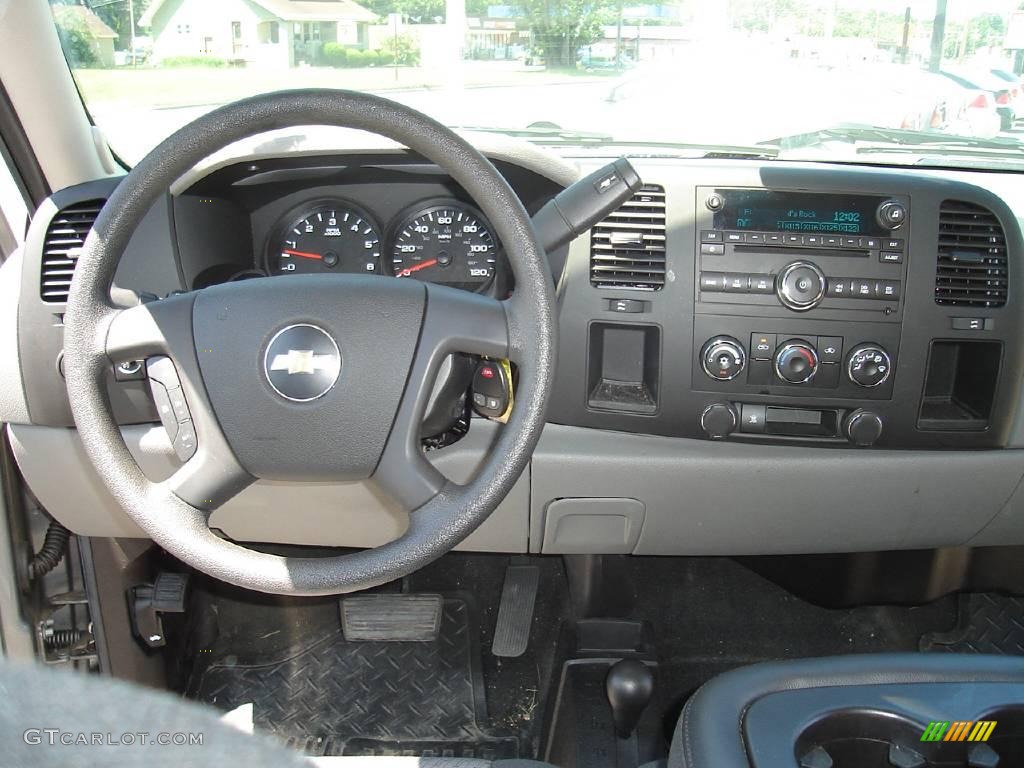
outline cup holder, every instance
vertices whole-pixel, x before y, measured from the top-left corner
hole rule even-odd
[[[994,709],[976,719],[997,722],[987,742],[950,741],[926,742],[920,740],[928,723],[919,723],[893,713],[875,710],[851,709],[833,711],[820,718],[802,731],[796,742],[795,756],[798,765],[808,768],[827,765],[833,768],[1010,768],[1024,765],[1024,705]]]

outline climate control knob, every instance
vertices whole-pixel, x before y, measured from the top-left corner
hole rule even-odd
[[[707,376],[718,381],[728,381],[737,377],[744,369],[746,361],[744,348],[738,340],[729,336],[717,336],[708,341],[702,349],[701,354],[702,367]]]
[[[817,372],[819,364],[819,360],[817,352],[811,344],[798,339],[793,339],[782,343],[775,354],[774,365],[775,371],[778,377],[791,384],[801,384],[809,382]]]
[[[803,261],[797,261],[791,263],[782,269],[776,281],[776,293],[780,302],[791,310],[802,311],[810,310],[821,302],[825,295],[826,289],[826,277],[819,267],[811,262]]]
[[[847,373],[850,380],[856,385],[867,388],[877,387],[887,381],[892,371],[891,359],[885,349],[878,345],[869,343],[857,346],[850,353],[847,364]]]

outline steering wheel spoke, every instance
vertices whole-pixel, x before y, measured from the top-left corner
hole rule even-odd
[[[121,309],[113,310],[107,325],[104,347],[107,355],[113,362],[140,359],[159,354],[174,354],[176,346],[186,345],[185,349],[192,349],[192,306],[195,297],[191,294],[181,294],[170,298]]]
[[[428,284],[427,301],[418,344],[403,397],[399,405],[390,435],[373,478],[375,483],[407,510],[412,511],[422,507],[444,489],[456,489],[425,457],[421,442],[421,428],[431,392],[444,358],[453,353],[473,354],[502,359],[508,356],[510,347],[507,315],[504,303],[490,298],[442,286]]]
[[[196,453],[162,483],[168,490],[184,502],[205,512],[211,513],[250,485],[255,480],[245,472],[230,453],[226,453],[216,447],[224,439],[222,435],[212,433],[213,425],[207,424],[205,429],[197,429],[197,434],[202,433],[198,439]]]

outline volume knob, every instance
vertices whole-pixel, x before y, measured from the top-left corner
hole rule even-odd
[[[804,261],[798,261],[789,264],[781,271],[776,282],[776,293],[781,303],[790,309],[797,311],[805,311],[811,309],[819,304],[825,296],[826,288],[826,277],[817,265]]]

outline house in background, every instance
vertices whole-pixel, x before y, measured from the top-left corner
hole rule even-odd
[[[69,29],[77,28],[85,32],[92,50],[99,65],[103,67],[114,67],[114,49],[118,34],[99,18],[93,11],[83,5],[51,5],[56,25],[60,28]]]
[[[139,20],[139,26],[149,29],[153,40],[153,58],[154,62],[177,57],[209,57],[253,65],[292,66],[302,63],[316,63],[323,45],[330,42],[366,48],[368,25],[377,21],[377,15],[352,0],[170,0],[154,0]]]

